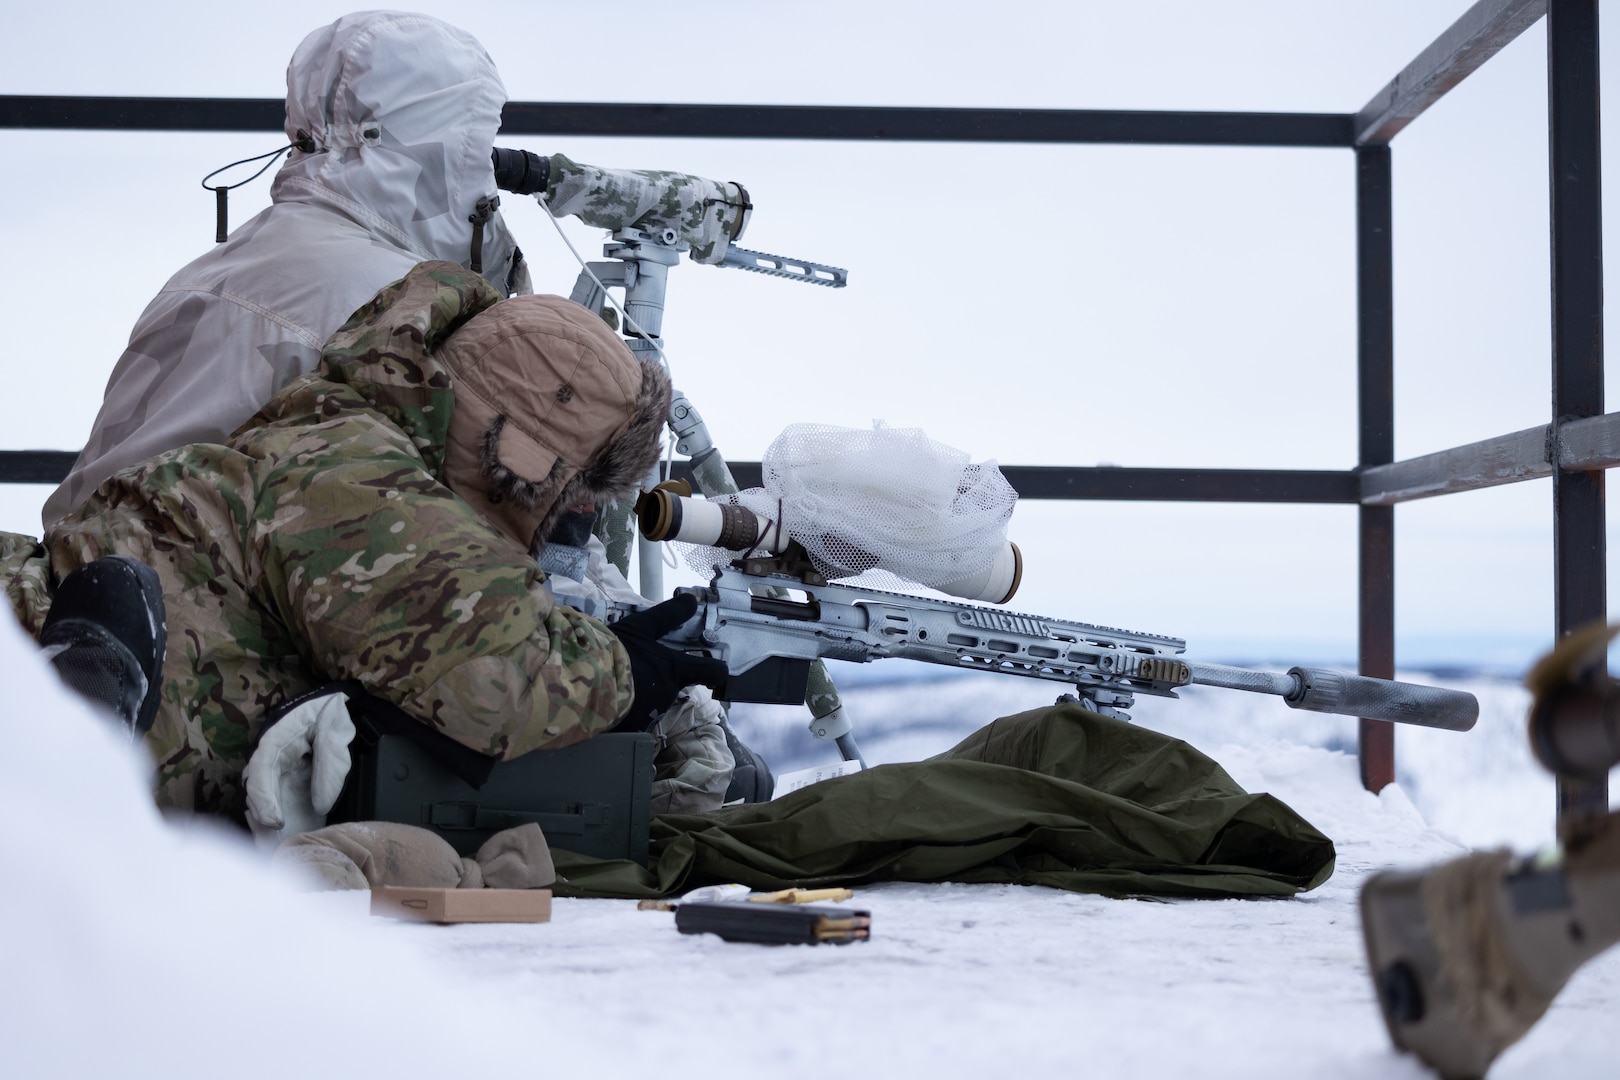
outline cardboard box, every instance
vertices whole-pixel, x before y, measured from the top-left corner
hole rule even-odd
[[[550,889],[490,889],[410,888],[385,886],[371,889],[371,915],[438,923],[537,923],[550,921],[552,894]]]

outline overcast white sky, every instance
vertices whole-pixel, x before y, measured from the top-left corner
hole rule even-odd
[[[507,141],[608,166],[676,168],[746,183],[758,207],[744,246],[848,266],[851,286],[841,293],[694,265],[673,273],[665,329],[677,382],[702,409],[727,456],[752,459],[789,422],[892,423],[1006,464],[1346,468],[1355,465],[1353,167],[1350,151],[572,139]],[[1468,6],[1463,0],[1176,2],[723,4],[417,3],[476,34],[492,52],[513,99],[1354,112]],[[1549,414],[1544,30],[1537,25],[1395,140],[1398,458],[1546,423]],[[11,388],[0,400],[4,446],[78,448],[133,319],[166,277],[212,242],[212,198],[196,185],[215,166],[276,147],[275,136],[72,133],[0,131],[0,246],[31,271],[9,318]],[[1354,508],[1028,502],[1012,519],[1029,568],[1014,608],[1189,638],[1192,653],[1354,654],[1355,514]],[[9,4],[0,37],[0,93],[282,97],[285,60],[305,33],[351,9],[342,3],[116,5],[89,0],[70,9]],[[1552,635],[1550,484],[1541,481],[1397,509],[1399,655],[1467,662],[1489,641],[1499,658],[1528,660]],[[544,291],[568,292],[576,269],[533,205],[513,205],[509,214]],[[0,527],[35,533],[42,487],[0,496]],[[232,194],[233,225],[267,202],[268,178]],[[600,251],[596,232],[570,231],[588,256]]]

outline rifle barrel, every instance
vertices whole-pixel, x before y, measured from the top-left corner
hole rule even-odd
[[[1286,674],[1257,671],[1220,665],[1188,662],[1193,683],[1281,696],[1291,708],[1395,722],[1462,732],[1473,728],[1478,716],[1478,700],[1467,692],[1343,673],[1323,668],[1294,667]]]
[[[1211,663],[1188,662],[1192,683],[1278,696],[1286,698],[1297,691],[1297,684],[1289,674],[1253,670]]]

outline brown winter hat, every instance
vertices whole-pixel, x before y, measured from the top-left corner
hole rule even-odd
[[[669,377],[659,366],[637,360],[618,336],[594,313],[560,296],[530,295],[507,299],[481,312],[451,336],[437,354],[451,374],[455,403],[447,434],[444,482],[507,536],[537,555],[557,516],[582,500],[611,501],[637,491],[658,458],[671,395]]]

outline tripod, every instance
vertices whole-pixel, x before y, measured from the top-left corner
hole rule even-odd
[[[661,331],[669,268],[678,264],[687,247],[674,229],[644,230],[623,227],[614,231],[603,250],[606,261],[586,263],[569,298],[606,318],[609,309],[608,288],[622,288],[625,344],[644,362],[664,364]],[[673,394],[668,424],[676,439],[676,450],[688,459],[696,491],[711,498],[740,490],[701,415],[686,396],[678,390]],[[639,591],[649,598],[663,596],[663,565],[656,544],[635,532],[632,506],[617,504],[604,508],[601,526],[609,558],[627,575],[632,536],[637,544]],[[812,716],[810,731],[816,739],[833,741],[844,759],[866,765],[853,736],[852,725],[824,663],[817,659],[811,666],[805,699]],[[847,270],[730,246],[719,265],[832,288],[847,285]],[[656,468],[646,486],[653,487],[665,479]]]

